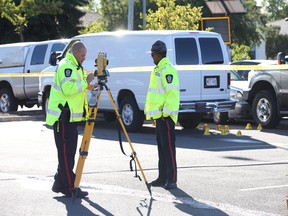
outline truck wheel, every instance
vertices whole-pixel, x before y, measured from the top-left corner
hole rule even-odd
[[[199,124],[202,118],[202,115],[198,113],[196,114],[197,113],[193,113],[188,115],[187,114],[183,115],[183,114],[179,116],[179,117],[178,121],[181,126],[185,129],[195,129]]]
[[[126,97],[120,102],[120,109],[119,111],[122,118],[123,123],[127,131],[132,132],[136,132],[140,130],[143,124],[144,120],[144,113],[140,110],[139,109],[137,104],[134,98],[130,96]]]
[[[262,90],[257,93],[253,101],[252,107],[252,111],[253,117],[256,123],[261,125],[266,128],[274,128],[278,126],[280,120],[280,116],[278,112],[276,98],[274,98],[272,93],[270,92],[272,91]]]
[[[228,112],[216,112],[214,113],[213,114],[213,120],[215,124],[227,124],[229,119]]]
[[[103,112],[103,116],[105,120],[105,121],[112,122],[116,120],[116,114],[113,112]]]
[[[18,109],[18,105],[17,100],[14,96],[11,90],[7,88],[5,88],[0,90],[0,111],[4,113],[7,113],[13,111],[17,111]]]
[[[46,114],[48,109],[49,100],[50,96],[50,91],[47,91],[44,95],[43,99],[42,110],[46,118]]]

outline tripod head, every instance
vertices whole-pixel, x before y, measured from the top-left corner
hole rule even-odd
[[[106,71],[106,67],[108,64],[107,54],[99,51],[98,56],[95,60],[95,67],[97,67],[97,68],[94,73],[94,77],[95,75],[98,79],[98,83],[100,83],[107,82],[107,78],[109,75],[109,73],[107,69]]]

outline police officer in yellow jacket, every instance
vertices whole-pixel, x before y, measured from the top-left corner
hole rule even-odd
[[[71,198],[74,185],[75,175],[73,171],[78,138],[77,123],[88,118],[88,105],[86,92],[88,86],[94,77],[93,74],[86,75],[81,65],[85,59],[87,51],[85,45],[81,42],[77,42],[72,45],[70,52],[66,54],[66,57],[60,61],[57,71],[54,76],[50,92],[49,102],[47,111],[46,122],[48,125],[53,126],[54,136],[58,154],[58,168],[54,178],[54,183],[52,187],[52,191],[58,193],[62,193]],[[84,198],[89,193],[78,189],[77,198]]]
[[[150,76],[150,81],[146,101],[145,110],[146,120],[156,120],[156,136],[158,151],[158,155],[159,159],[158,163],[159,175],[157,179],[151,182],[151,186],[163,186],[166,190],[177,188],[177,166],[176,161],[175,138],[175,123],[177,123],[180,98],[178,73],[166,56],[167,52],[166,44],[158,39],[152,46],[151,51],[151,55],[156,66]]]

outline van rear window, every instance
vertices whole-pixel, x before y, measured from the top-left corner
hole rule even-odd
[[[223,54],[219,40],[216,38],[199,38],[200,48],[201,52],[202,62],[204,64],[223,64],[224,62]]]
[[[199,59],[196,42],[195,38],[176,38],[175,40],[176,64],[179,65],[190,65],[199,64]]]

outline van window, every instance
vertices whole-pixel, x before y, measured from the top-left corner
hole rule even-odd
[[[223,64],[224,62],[223,54],[219,40],[216,38],[200,38],[199,40],[201,53],[202,61],[203,64]]]
[[[175,41],[175,45],[176,63],[178,65],[188,65],[199,64],[199,60],[196,42],[195,38],[176,38]]]
[[[31,61],[31,65],[35,65],[44,64],[44,62],[46,51],[48,46],[47,44],[45,45],[39,45],[35,46],[32,56]]]
[[[55,52],[56,54],[56,58],[60,56],[66,46],[66,44],[62,43],[55,43],[54,45],[53,43],[51,50],[49,60],[49,64],[51,64],[51,53]]]
[[[63,51],[66,45],[63,43],[57,43],[53,44],[53,45],[51,49],[51,52],[62,51]]]

